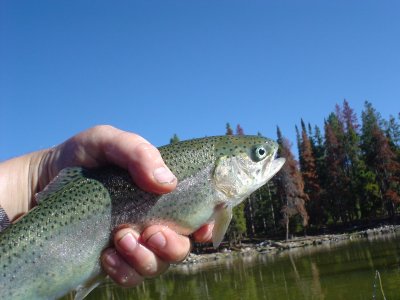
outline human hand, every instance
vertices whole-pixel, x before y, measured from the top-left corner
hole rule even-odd
[[[114,164],[128,170],[134,182],[144,190],[156,193],[168,193],[176,187],[177,181],[175,177],[165,165],[158,150],[143,138],[135,134],[123,131],[110,126],[96,126],[73,137],[58,146],[31,154],[4,164],[0,171],[14,170],[16,165],[22,161],[29,165],[26,169],[28,176],[26,185],[28,190],[25,194],[23,189],[17,192],[17,186],[14,192],[24,193],[25,197],[18,197],[22,199],[31,199],[29,204],[21,204],[16,208],[4,201],[0,202],[12,220],[19,214],[24,213],[34,205],[34,194],[43,189],[63,168],[72,166],[95,167],[110,164]],[[114,246],[105,250],[101,258],[103,268],[114,281],[123,286],[133,286],[139,283],[146,277],[156,276],[165,271],[170,263],[178,262],[184,259],[190,250],[190,242],[188,238],[180,235],[165,226],[154,225],[147,228],[141,233],[137,232],[129,227],[120,228],[114,235]],[[208,241],[211,237],[212,226],[206,225],[193,234],[195,240],[202,242]],[[11,188],[0,185],[0,192]]]

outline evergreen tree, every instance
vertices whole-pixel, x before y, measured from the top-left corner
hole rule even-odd
[[[365,162],[367,166],[374,166],[374,159],[376,155],[374,146],[375,146],[373,139],[373,134],[372,134],[376,127],[379,127],[379,123],[382,123],[381,118],[379,113],[377,113],[370,102],[366,101],[364,104],[364,109],[362,112],[362,121],[361,136],[361,140],[360,145]]]
[[[276,194],[276,188],[274,184],[270,181],[265,185],[258,190],[249,197],[249,203],[252,203],[245,210],[248,232],[253,236],[257,234],[271,235],[277,232],[279,220],[278,219],[280,210],[282,206]],[[251,212],[252,219],[249,218],[250,214],[247,209],[250,209],[251,207],[252,213]]]
[[[302,155],[301,150],[302,152],[301,141],[301,137],[300,132],[296,124],[295,127],[296,137],[296,141],[298,152],[299,162],[301,166],[303,162],[302,161]]]
[[[400,125],[392,115],[391,115],[388,122],[386,122],[385,126],[385,130],[387,138],[389,139],[389,143],[392,149],[397,155],[397,161],[400,161]],[[400,118],[400,112],[399,114],[399,120]]]
[[[324,139],[318,126],[314,126],[314,135],[311,140],[312,150],[314,154],[317,174],[319,179],[321,191],[321,194],[323,194],[323,186],[325,181],[326,183],[327,175],[326,177],[325,156],[325,150]]]
[[[380,186],[383,201],[389,216],[394,216],[396,207],[400,202],[400,163],[396,161],[396,156],[390,147],[388,139],[380,128],[375,127],[373,133],[373,140],[376,144],[376,155],[374,163],[377,173],[378,182]]]
[[[340,221],[345,222],[349,220],[347,203],[350,197],[348,188],[349,184],[349,180],[344,171],[345,153],[342,141],[343,141],[343,129],[342,124],[335,114],[333,112],[329,117],[325,124],[325,148],[326,154],[325,158],[327,178],[325,189],[326,207],[329,211],[335,224]]]
[[[231,127],[230,123],[226,123],[226,135],[233,135],[233,131]]]
[[[350,106],[347,100],[345,99],[343,103],[343,109],[338,111],[340,112],[339,113],[342,117],[344,123],[346,127],[346,131],[353,130],[351,131],[357,132],[359,128],[359,126],[357,116],[354,112],[354,111]]]
[[[336,108],[336,113],[338,118],[343,124],[343,137],[341,143],[343,144],[344,154],[343,170],[345,175],[348,179],[349,185],[349,193],[347,201],[348,216],[352,219],[360,218],[360,210],[361,202],[364,200],[360,193],[360,189],[362,189],[360,177],[365,171],[363,169],[365,165],[361,160],[361,150],[359,145],[360,141],[358,130],[359,126],[357,117],[347,100],[344,100],[342,108],[338,106]]]
[[[364,161],[360,159],[360,161],[356,168],[357,176],[358,179],[357,184],[358,188],[355,193],[355,197],[359,197],[360,199],[359,207],[362,219],[368,219],[375,218],[379,216],[379,212],[381,205],[380,192],[375,173],[370,170],[367,167]]]
[[[308,136],[311,137],[312,137],[313,133],[311,124],[309,122],[308,125]],[[312,139],[309,140],[312,142]]]
[[[242,240],[247,229],[246,224],[245,214],[244,212],[245,202],[243,202],[233,208],[232,216],[232,220],[230,224],[227,232],[227,236],[229,240],[229,242],[231,246],[233,245],[240,244],[241,240]]]
[[[170,137],[170,144],[179,142],[180,140],[176,133],[175,133],[171,139]]]
[[[400,166],[395,154],[390,146],[389,139],[385,135],[381,127],[382,121],[379,113],[376,112],[371,103],[365,101],[364,109],[362,113],[362,125],[361,146],[367,167],[374,176],[376,180],[375,184],[379,186],[380,212],[382,214],[387,214],[392,217],[395,214],[396,206],[400,201],[399,195],[400,173]]]
[[[277,130],[279,147],[279,156],[286,158],[286,162],[279,173],[275,177],[274,182],[275,180],[278,190],[278,194],[284,204],[281,211],[283,216],[283,222],[286,228],[286,237],[288,240],[289,232],[289,221],[292,216],[299,214],[302,218],[303,222],[303,226],[306,226],[308,222],[308,215],[305,207],[305,203],[308,199],[308,197],[304,192],[304,186],[300,171],[299,171],[297,163],[290,149],[290,144],[288,140],[283,137],[278,126]]]
[[[318,226],[322,224],[323,218],[323,212],[320,193],[321,191],[319,180],[316,167],[316,160],[313,151],[310,139],[305,130],[304,122],[302,120],[302,128],[300,146],[300,167],[302,175],[304,182],[304,191],[308,196],[310,200],[307,203],[307,210],[310,217],[310,223]],[[311,127],[309,125],[309,130]]]
[[[243,128],[239,125],[241,124],[237,124],[236,131],[236,135],[244,135],[244,131]]]

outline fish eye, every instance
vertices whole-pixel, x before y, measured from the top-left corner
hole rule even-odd
[[[267,152],[264,146],[258,146],[254,148],[253,153],[253,160],[257,162],[262,160],[267,156]]]

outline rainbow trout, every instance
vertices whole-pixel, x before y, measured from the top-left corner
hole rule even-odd
[[[178,179],[177,189],[168,194],[160,195],[144,192],[133,184],[128,173],[121,169],[110,167],[87,169],[76,167],[64,169],[37,197],[38,205],[16,223],[0,233],[0,299],[56,299],[73,290],[76,290],[75,299],[83,299],[96,285],[97,279],[102,277],[100,258],[102,250],[110,245],[113,230],[121,224],[131,224],[140,231],[146,226],[153,224],[164,224],[183,234],[188,235],[206,223],[215,222],[212,238],[215,248],[221,243],[232,217],[232,208],[241,202],[257,189],[266,183],[284,164],[284,158],[275,159],[278,145],[272,140],[256,136],[221,136],[190,140],[172,144],[158,148],[165,162]]]

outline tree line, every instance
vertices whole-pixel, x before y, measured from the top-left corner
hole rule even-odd
[[[385,120],[367,100],[362,111],[360,123],[357,115],[345,99],[342,105],[337,105],[323,122],[323,128],[306,123],[301,119],[300,126],[295,125],[298,154],[297,160],[291,149],[291,143],[277,126],[278,156],[286,158],[286,162],[282,169],[270,182],[250,196],[248,200],[234,208],[232,221],[227,236],[231,243],[239,243],[243,238],[270,237],[285,234],[289,239],[289,232],[296,233],[306,231],[320,231],[329,226],[343,225],[348,226],[362,222],[366,224],[378,219],[387,218],[394,220],[399,211],[400,197],[400,113]],[[238,124],[234,131],[229,123],[226,126],[226,135],[244,135],[244,129]],[[170,142],[180,141],[176,133]]]

